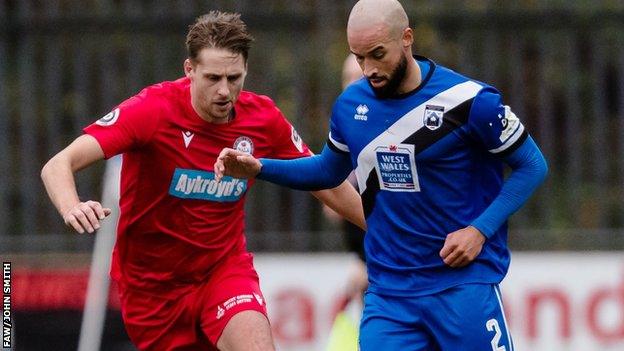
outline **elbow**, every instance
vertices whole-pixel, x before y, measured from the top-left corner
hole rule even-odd
[[[344,179],[342,179],[334,177],[335,178],[330,178],[332,179],[328,181],[326,189],[332,189],[337,187],[341,185],[344,181]]]
[[[55,157],[54,157],[48,161],[41,169],[40,176],[44,184],[49,177],[49,176],[52,172],[53,167],[54,169]]]
[[[64,158],[59,154],[57,154],[49,160],[41,169],[40,176],[44,184],[52,178],[58,171],[64,167]]]
[[[540,184],[544,182],[547,177],[549,170],[548,164],[545,158],[541,156],[538,169],[538,176],[539,182]]]

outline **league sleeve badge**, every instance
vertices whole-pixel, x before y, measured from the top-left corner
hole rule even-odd
[[[119,116],[120,112],[119,108],[115,109],[104,116],[94,123],[101,126],[109,126],[115,123],[117,120]]]
[[[304,151],[303,147],[303,143],[302,139],[297,132],[294,127],[291,126],[291,139],[298,151],[302,153]]]

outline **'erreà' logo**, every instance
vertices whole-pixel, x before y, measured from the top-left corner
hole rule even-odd
[[[239,179],[226,176],[222,178],[220,182],[215,181],[213,172],[184,169],[177,168],[174,173],[170,187],[169,194],[176,197],[186,199],[196,199],[221,202],[231,202],[239,200],[244,194],[247,188],[247,180]]]

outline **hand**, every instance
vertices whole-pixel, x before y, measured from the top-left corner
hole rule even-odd
[[[215,179],[219,181],[226,175],[242,179],[255,177],[260,171],[262,166],[259,160],[251,155],[229,148],[223,148],[214,165]]]
[[[66,225],[73,227],[77,232],[81,234],[85,232],[91,233],[100,228],[99,222],[112,213],[111,208],[103,208],[99,202],[93,201],[88,201],[86,202],[80,202],[65,212],[62,217]]]
[[[468,227],[458,230],[447,235],[444,245],[440,252],[440,256],[447,265],[454,268],[464,267],[474,260],[478,256],[481,251],[486,238],[479,230],[469,225]]]
[[[357,300],[362,301],[364,294],[368,287],[368,277],[366,265],[364,262],[359,259],[358,258],[351,270],[349,274],[346,290],[346,295],[349,300]]]

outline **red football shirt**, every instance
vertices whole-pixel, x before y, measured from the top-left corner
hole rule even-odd
[[[167,295],[175,296],[192,284],[205,280],[212,268],[228,256],[247,252],[244,234],[244,197],[253,181],[225,177],[219,184],[214,181],[213,164],[223,147],[232,147],[255,156],[286,159],[306,156],[311,153],[281,112],[268,97],[242,91],[234,107],[236,116],[227,124],[214,124],[204,121],[191,106],[190,82],[186,77],[173,82],[165,82],[148,87],[135,96],[125,101],[110,113],[83,130],[97,139],[107,158],[123,152],[120,195],[120,215],[111,271],[112,277],[125,286]]]

